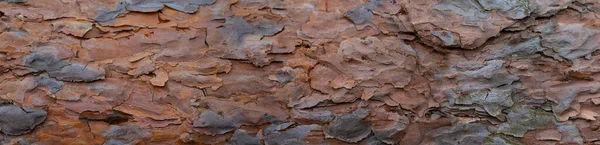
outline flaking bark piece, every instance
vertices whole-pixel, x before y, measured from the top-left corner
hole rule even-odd
[[[40,124],[46,119],[47,113],[46,111],[32,108],[15,106],[13,105],[8,105],[6,106],[0,106],[0,131],[5,134],[10,135],[21,135],[30,132],[35,127]]]
[[[349,114],[345,114],[338,117],[331,123],[329,125],[325,126],[324,131],[325,135],[329,138],[335,138],[342,141],[350,143],[355,143],[362,140],[368,136],[371,132],[371,124],[369,123],[362,122],[362,118],[363,119],[369,115],[369,111],[365,109],[358,109]]]

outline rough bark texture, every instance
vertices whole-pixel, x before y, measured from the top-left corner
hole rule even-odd
[[[2,0],[0,8],[0,144],[41,144],[100,144],[107,145],[136,144],[229,144],[234,145],[363,144],[441,145],[600,144],[600,52],[600,1],[596,0]]]

